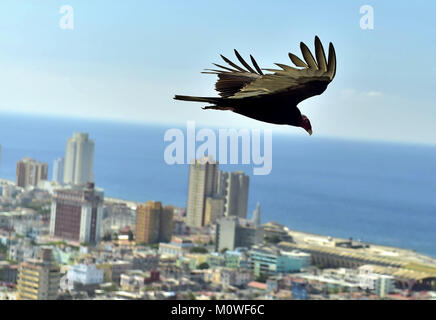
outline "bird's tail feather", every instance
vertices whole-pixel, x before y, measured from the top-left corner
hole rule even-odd
[[[175,95],[174,99],[179,100],[188,101],[207,102],[216,104],[223,100],[221,99],[223,98],[209,97],[201,97],[191,96]]]

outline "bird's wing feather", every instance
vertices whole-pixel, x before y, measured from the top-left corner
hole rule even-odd
[[[263,69],[274,73],[261,76],[249,82],[237,92],[227,98],[234,99],[239,99],[259,97],[267,95],[276,95],[291,96],[296,103],[297,103],[309,97],[322,93],[335,76],[336,70],[336,58],[333,45],[330,42],[329,49],[329,57],[327,62],[324,50],[318,37],[315,37],[315,50],[316,61],[315,59],[307,46],[303,43],[300,44],[301,49],[305,62],[293,54],[288,55],[297,68],[282,64],[275,64],[282,69]]]
[[[215,66],[223,70],[211,69],[206,69],[207,71],[202,73],[217,74],[218,78],[215,88],[221,97],[226,98],[230,97],[240,91],[243,87],[256,80],[262,77],[263,73],[254,58],[250,55],[251,61],[253,63],[254,69],[244,60],[237,50],[234,50],[236,56],[239,61],[246,69],[244,69],[222,55],[221,56],[222,58],[230,67],[220,65],[214,63]]]

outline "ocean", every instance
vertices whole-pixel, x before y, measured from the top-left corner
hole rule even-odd
[[[436,147],[407,144],[355,141],[316,137],[307,137],[273,133],[273,153],[272,172],[265,176],[254,176],[250,165],[219,165],[222,170],[244,170],[250,177],[248,213],[249,218],[259,200],[261,204],[262,222],[275,221],[295,230],[337,237],[360,239],[365,242],[411,249],[436,258]],[[97,186],[104,189],[106,196],[141,202],[156,200],[182,207],[186,207],[189,165],[167,165],[164,160],[164,149],[169,144],[164,142],[164,132],[170,127],[163,125],[132,124],[104,121],[55,118],[5,114],[0,114],[0,143],[2,147],[0,178],[15,180],[15,163],[25,156],[49,163],[50,178],[53,162],[57,158],[65,155],[66,140],[75,132],[88,132],[95,141],[95,181]]]

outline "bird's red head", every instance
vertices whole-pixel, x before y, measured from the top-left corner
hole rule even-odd
[[[300,127],[301,127],[306,130],[309,134],[310,135],[312,135],[312,129],[311,124],[308,118],[304,115],[303,114],[300,123]]]

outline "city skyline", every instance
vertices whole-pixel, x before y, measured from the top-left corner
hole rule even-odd
[[[426,292],[436,287],[436,268],[432,258],[407,250],[366,243],[359,240],[334,238],[299,232],[273,221],[262,224],[259,202],[250,220],[246,219],[249,177],[240,171],[226,172],[219,170],[219,163],[209,156],[191,162],[188,184],[188,205],[185,216],[184,211],[172,206],[163,207],[161,202],[149,201],[144,204],[115,199],[105,201],[103,190],[95,189],[92,182],[85,187],[75,184],[53,190],[42,185],[37,188],[4,189],[0,203],[26,204],[30,194],[33,198],[32,208],[38,208],[38,215],[19,223],[10,212],[0,214],[0,249],[5,247],[9,261],[0,264],[0,279],[6,279],[8,288],[5,295],[17,299],[53,300],[58,299],[148,299],[169,297],[156,288],[171,290],[173,298],[189,298],[202,297],[205,288],[215,295],[230,287],[238,289],[238,296],[224,295],[226,299],[253,299],[253,288],[257,297],[283,299],[368,299],[394,299],[408,292],[418,296],[422,290]],[[190,278],[181,288],[177,282],[181,275]],[[83,142],[89,135],[76,133],[72,136]],[[15,216],[33,215],[18,207]],[[131,211],[136,207],[135,229],[132,225]],[[51,209],[45,212],[44,203],[51,198]],[[194,291],[185,296],[186,285]],[[50,219],[40,220],[45,213]],[[24,161],[35,161],[27,157]],[[16,238],[23,234],[25,239]],[[304,285],[310,280],[311,286]]]

